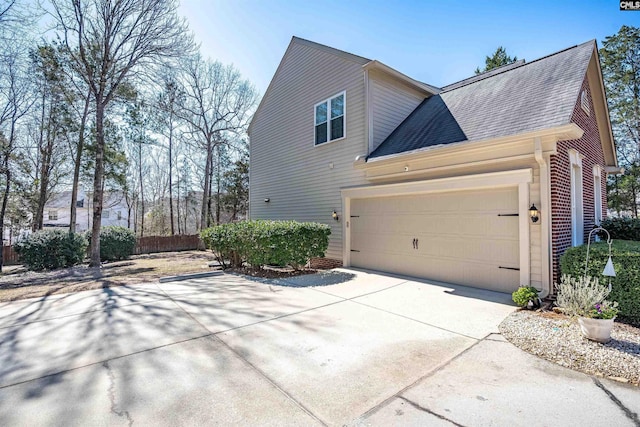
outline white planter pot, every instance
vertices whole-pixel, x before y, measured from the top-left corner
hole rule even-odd
[[[611,331],[614,323],[614,319],[597,319],[580,317],[578,320],[582,334],[587,338],[591,340],[603,343],[610,341],[611,337]]]

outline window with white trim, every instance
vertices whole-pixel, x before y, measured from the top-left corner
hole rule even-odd
[[[346,93],[342,92],[324,101],[319,103],[314,106],[315,133],[315,145],[318,145],[340,139],[345,136],[345,103]]]
[[[594,190],[594,223],[599,226],[603,218],[602,208],[603,210],[602,201],[602,196],[601,167],[598,165],[594,165],[593,168]]]
[[[110,215],[110,211],[108,210],[104,210],[102,213],[102,218],[107,219],[109,219]]]
[[[590,116],[590,106],[586,91],[584,90],[583,90],[580,95],[581,107],[586,114]]]
[[[572,246],[578,246],[584,244],[584,225],[583,202],[582,160],[584,156],[573,149],[569,149],[571,188],[570,186],[571,210],[571,220],[572,242]]]
[[[48,220],[58,220],[58,212],[55,210],[49,210],[48,213]]]

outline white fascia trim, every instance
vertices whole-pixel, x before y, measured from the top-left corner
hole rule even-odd
[[[342,189],[341,193],[343,197],[356,198],[395,196],[417,194],[422,194],[440,192],[447,192],[459,190],[468,190],[517,185],[521,183],[530,183],[533,179],[532,169],[520,169],[520,170],[497,172],[427,180],[348,188]]]
[[[439,93],[441,90],[435,87],[418,81],[396,70],[377,60],[373,60],[362,66],[365,71],[373,69],[378,70],[387,74],[422,92],[428,95],[433,95]]]
[[[545,140],[549,138],[556,142],[562,140],[580,139],[585,132],[575,123],[571,123],[566,125],[529,132],[490,139],[468,141],[464,141],[424,148],[367,160],[365,164],[353,165],[357,168],[370,168],[409,161],[422,158],[428,155],[429,157],[454,155],[462,151],[466,153],[477,151],[481,152],[486,150],[495,145],[512,144],[530,144],[533,139],[537,137],[544,138]]]

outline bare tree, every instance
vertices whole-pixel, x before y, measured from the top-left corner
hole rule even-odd
[[[12,159],[16,146],[16,141],[18,137],[18,123],[28,112],[34,101],[26,68],[26,59],[24,55],[24,47],[15,44],[11,45],[5,44],[3,48],[3,59],[0,64],[0,173],[4,179],[3,195],[0,210],[0,234],[3,234],[5,217],[12,181]],[[2,270],[3,260],[2,251],[0,251],[0,273]]]
[[[178,106],[181,100],[181,93],[175,77],[169,73],[165,73],[162,78],[163,89],[157,99],[156,104],[158,114],[156,123],[159,131],[167,138],[168,162],[168,182],[169,204],[170,232],[171,236],[175,234],[175,227],[173,201],[173,180],[174,158],[175,153],[174,144],[174,136],[176,131]]]
[[[256,102],[256,92],[249,82],[242,79],[239,72],[231,66],[225,66],[218,62],[203,59],[200,55],[195,55],[185,62],[184,85],[185,100],[179,112],[180,117],[188,124],[193,141],[205,154],[203,193],[200,218],[200,228],[206,227],[210,222],[209,210],[211,187],[211,177],[214,166],[214,157],[217,145],[225,143],[225,133],[242,133],[246,128],[250,117],[250,113]]]
[[[96,141],[93,192],[93,218],[90,266],[100,266],[100,233],[102,213],[104,166],[104,122],[106,108],[113,100],[122,84],[128,79],[142,76],[145,68],[154,66],[164,59],[178,57],[191,50],[193,43],[184,20],[177,16],[178,0],[51,0],[53,8],[52,13],[73,61],[77,64],[83,78],[91,90],[95,108]]]

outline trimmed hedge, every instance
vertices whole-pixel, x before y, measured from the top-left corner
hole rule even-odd
[[[612,246],[612,259],[617,277],[611,278],[612,290],[608,299],[619,303],[620,314],[621,318],[634,324],[640,324],[640,242],[634,241],[614,240]],[[560,260],[562,274],[568,274],[574,277],[582,277],[584,273],[587,245],[583,245],[566,250]],[[608,246],[606,242],[591,244],[587,274],[593,277],[597,277],[603,285],[608,284],[608,278],[601,275],[608,258]]]
[[[110,261],[126,259],[130,257],[134,251],[136,243],[136,238],[134,232],[127,228],[119,226],[106,226],[101,228],[100,235],[100,255],[102,261]],[[91,240],[91,230],[87,230],[86,234],[89,244]]]
[[[40,271],[47,269],[55,269],[65,267],[69,267],[82,262],[84,260],[88,243],[82,235],[75,233],[71,234],[67,231],[59,229],[41,230],[30,235],[23,240],[15,243],[14,247],[18,255],[21,262],[30,270]]]
[[[601,226],[607,230],[610,234],[612,239],[640,241],[640,219],[627,217],[620,218],[608,218],[602,221]],[[601,237],[606,238],[606,234],[601,232]]]
[[[241,267],[245,262],[256,268],[261,268],[266,265],[289,266],[298,269],[303,266],[313,257],[323,257],[328,247],[330,227],[323,224],[307,222],[257,220],[218,225],[201,231],[201,238],[207,248],[212,250],[223,267]]]

